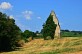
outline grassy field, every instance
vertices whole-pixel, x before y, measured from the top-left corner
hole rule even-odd
[[[82,37],[64,37],[60,39],[49,40],[37,39],[30,41],[32,42],[25,43],[25,44],[22,48],[18,49],[15,51],[8,52],[4,52],[0,53],[1,54],[76,54],[74,53],[78,54],[82,54]]]

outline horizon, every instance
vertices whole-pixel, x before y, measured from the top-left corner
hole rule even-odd
[[[15,21],[15,22],[23,32],[25,30],[35,31],[33,32],[37,31],[41,31],[43,23],[45,23],[45,22],[47,19],[52,10],[54,11],[59,21],[59,22],[61,29],[62,31],[62,29],[65,30],[65,29],[68,30],[73,31],[71,30],[76,31],[82,31],[82,27],[81,22],[82,24],[81,18],[82,20],[82,14],[81,16],[82,12],[82,5],[81,7],[82,3],[81,4],[82,0],[79,1],[75,0],[71,0],[73,1],[69,0],[65,1],[66,0],[58,1],[53,1],[55,0],[48,1],[44,0],[46,1],[42,0],[41,1],[35,0],[36,1],[27,0],[29,1],[24,1],[16,0],[18,1],[6,0],[1,0],[0,3],[0,12],[6,13],[7,15],[16,20]]]

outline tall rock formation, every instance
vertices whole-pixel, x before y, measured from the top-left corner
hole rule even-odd
[[[57,26],[56,25],[56,29],[55,32],[54,37],[59,38],[60,38],[60,27],[58,19],[56,16],[55,12],[53,11],[51,11],[51,15],[53,16],[53,20]]]

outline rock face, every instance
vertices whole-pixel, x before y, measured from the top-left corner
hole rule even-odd
[[[53,11],[51,11],[51,15],[53,16],[53,20],[57,26],[56,25],[56,29],[55,32],[54,37],[59,38],[60,38],[60,27],[58,19],[56,16],[55,12]]]

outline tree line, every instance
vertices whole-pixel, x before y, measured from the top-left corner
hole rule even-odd
[[[27,41],[28,41],[27,38],[32,37],[32,40],[34,36],[35,38],[36,34],[34,32],[27,30],[26,29],[23,33],[21,30],[15,23],[15,20],[12,18],[8,18],[10,17],[5,14],[1,12],[0,13],[0,51],[8,51],[13,50],[17,47],[22,45],[20,44],[22,44]],[[24,41],[21,41],[22,40]]]
[[[71,30],[73,31],[67,30],[61,30],[61,37],[82,37],[82,31],[75,31]]]

